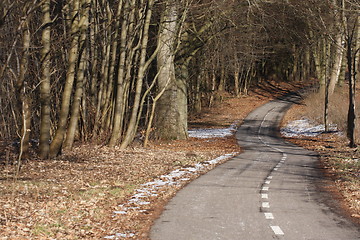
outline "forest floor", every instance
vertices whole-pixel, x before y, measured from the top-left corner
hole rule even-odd
[[[15,167],[10,163],[13,156],[13,147],[0,142],[1,153],[7,153],[0,155],[0,239],[100,239],[105,237],[109,239],[148,239],[148,233],[154,219],[158,217],[167,201],[180,189],[190,181],[241,151],[233,135],[220,138],[190,138],[186,141],[154,142],[144,149],[139,142],[125,150],[90,144],[76,146],[72,152],[65,152],[58,159],[45,161],[34,159],[26,161],[15,181],[14,176]],[[321,163],[329,178],[329,188],[342,202],[353,219],[359,219],[360,207],[358,175],[355,164],[349,165],[350,159],[357,159],[357,151],[345,147],[344,142],[337,139],[338,135],[325,134],[315,139],[291,139],[298,144],[312,148],[321,154]],[[302,84],[293,84],[268,82],[245,96],[236,98],[226,95],[222,96],[222,100],[209,109],[203,109],[202,113],[191,117],[189,124],[191,128],[227,128],[234,123],[240,125],[242,120],[255,108],[282,94],[298,89]],[[301,105],[297,105],[288,113],[284,123],[298,117],[304,110]],[[146,183],[156,183],[151,190]],[[216,158],[217,162],[208,162]],[[165,185],[166,179],[171,180]],[[338,163],[340,158],[342,164]]]

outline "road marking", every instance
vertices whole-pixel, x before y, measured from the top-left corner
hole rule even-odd
[[[270,208],[270,203],[268,202],[263,202],[262,205],[263,208]]]
[[[274,217],[272,213],[264,213],[265,217],[265,218],[270,220],[274,219]]]
[[[271,145],[263,140],[261,136],[261,130],[265,121],[267,117],[275,108],[275,107],[270,110],[267,113],[263,118],[263,119],[258,130],[258,138],[264,145],[269,147],[283,154],[281,160],[276,166],[273,170],[273,171],[277,171],[279,167],[280,168],[287,158],[287,154],[282,150]],[[284,233],[279,226],[270,226],[273,231],[276,235],[284,235]],[[264,213],[266,219],[274,219],[274,217],[272,213]],[[262,202],[262,207],[265,208],[270,208],[270,203],[268,202]],[[273,176],[268,176],[268,177],[265,182],[265,184],[270,184],[272,177]],[[262,199],[268,199],[268,194],[261,194]],[[262,191],[268,191],[270,187],[266,187],[262,186]]]
[[[284,233],[279,226],[270,226],[275,234],[278,235],[284,235]]]

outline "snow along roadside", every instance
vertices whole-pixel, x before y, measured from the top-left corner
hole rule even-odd
[[[181,168],[173,171],[166,175],[163,175],[150,182],[141,185],[141,188],[135,190],[135,194],[131,196],[129,200],[124,204],[118,206],[120,210],[112,212],[116,215],[118,214],[125,215],[129,214],[133,212],[137,212],[146,214],[149,209],[148,207],[151,203],[151,198],[157,196],[161,193],[166,191],[167,187],[172,186],[181,186],[191,179],[202,174],[203,173],[212,169],[218,165],[226,161],[239,154],[238,152],[233,152],[216,158],[212,160],[201,162],[192,167]],[[233,135],[236,131],[237,123],[233,123],[229,128],[223,129],[205,129],[189,130],[189,137],[204,138],[226,137]],[[132,238],[136,237],[136,233],[132,232],[120,233],[103,237],[106,239],[119,239]]]
[[[288,123],[287,125],[280,130],[282,136],[290,138],[310,137],[314,137],[319,135],[325,132],[325,125],[321,124],[317,124],[313,121],[310,120],[306,118],[302,118],[302,119],[293,121]],[[332,123],[329,130],[333,132],[338,132],[337,126],[333,124]]]

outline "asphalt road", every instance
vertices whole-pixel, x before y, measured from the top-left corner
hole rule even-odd
[[[322,190],[322,183],[321,174],[317,166],[317,158],[315,154],[286,142],[278,136],[278,124],[286,110],[297,97],[289,96],[268,103],[250,113],[236,134],[239,144],[244,148],[245,152],[218,167],[189,184],[183,189],[169,202],[164,211],[152,228],[150,236],[152,240],[212,240],[219,239],[240,240],[275,239],[298,240],[353,240],[360,239],[360,228],[344,217],[339,215],[328,203],[332,201],[330,196]]]

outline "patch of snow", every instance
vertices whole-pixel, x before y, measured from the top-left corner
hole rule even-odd
[[[209,138],[220,138],[224,137],[231,136],[236,132],[237,128],[237,122],[234,122],[229,128],[221,129],[193,129],[188,131],[189,135],[189,137],[198,138],[204,138],[202,139]]]
[[[125,215],[128,213],[125,211],[114,211],[115,214],[121,214]]]
[[[114,239],[134,237],[135,235],[134,233],[130,233],[126,234],[122,233],[117,233],[114,235],[103,237],[106,239]]]
[[[296,120],[291,122],[285,127],[280,130],[281,134],[286,137],[300,137],[304,136],[309,137],[313,137],[325,132],[325,125],[321,124],[321,125],[317,124],[306,118],[302,118],[304,119]],[[337,131],[337,129],[336,125],[331,125],[330,128],[331,131]]]

